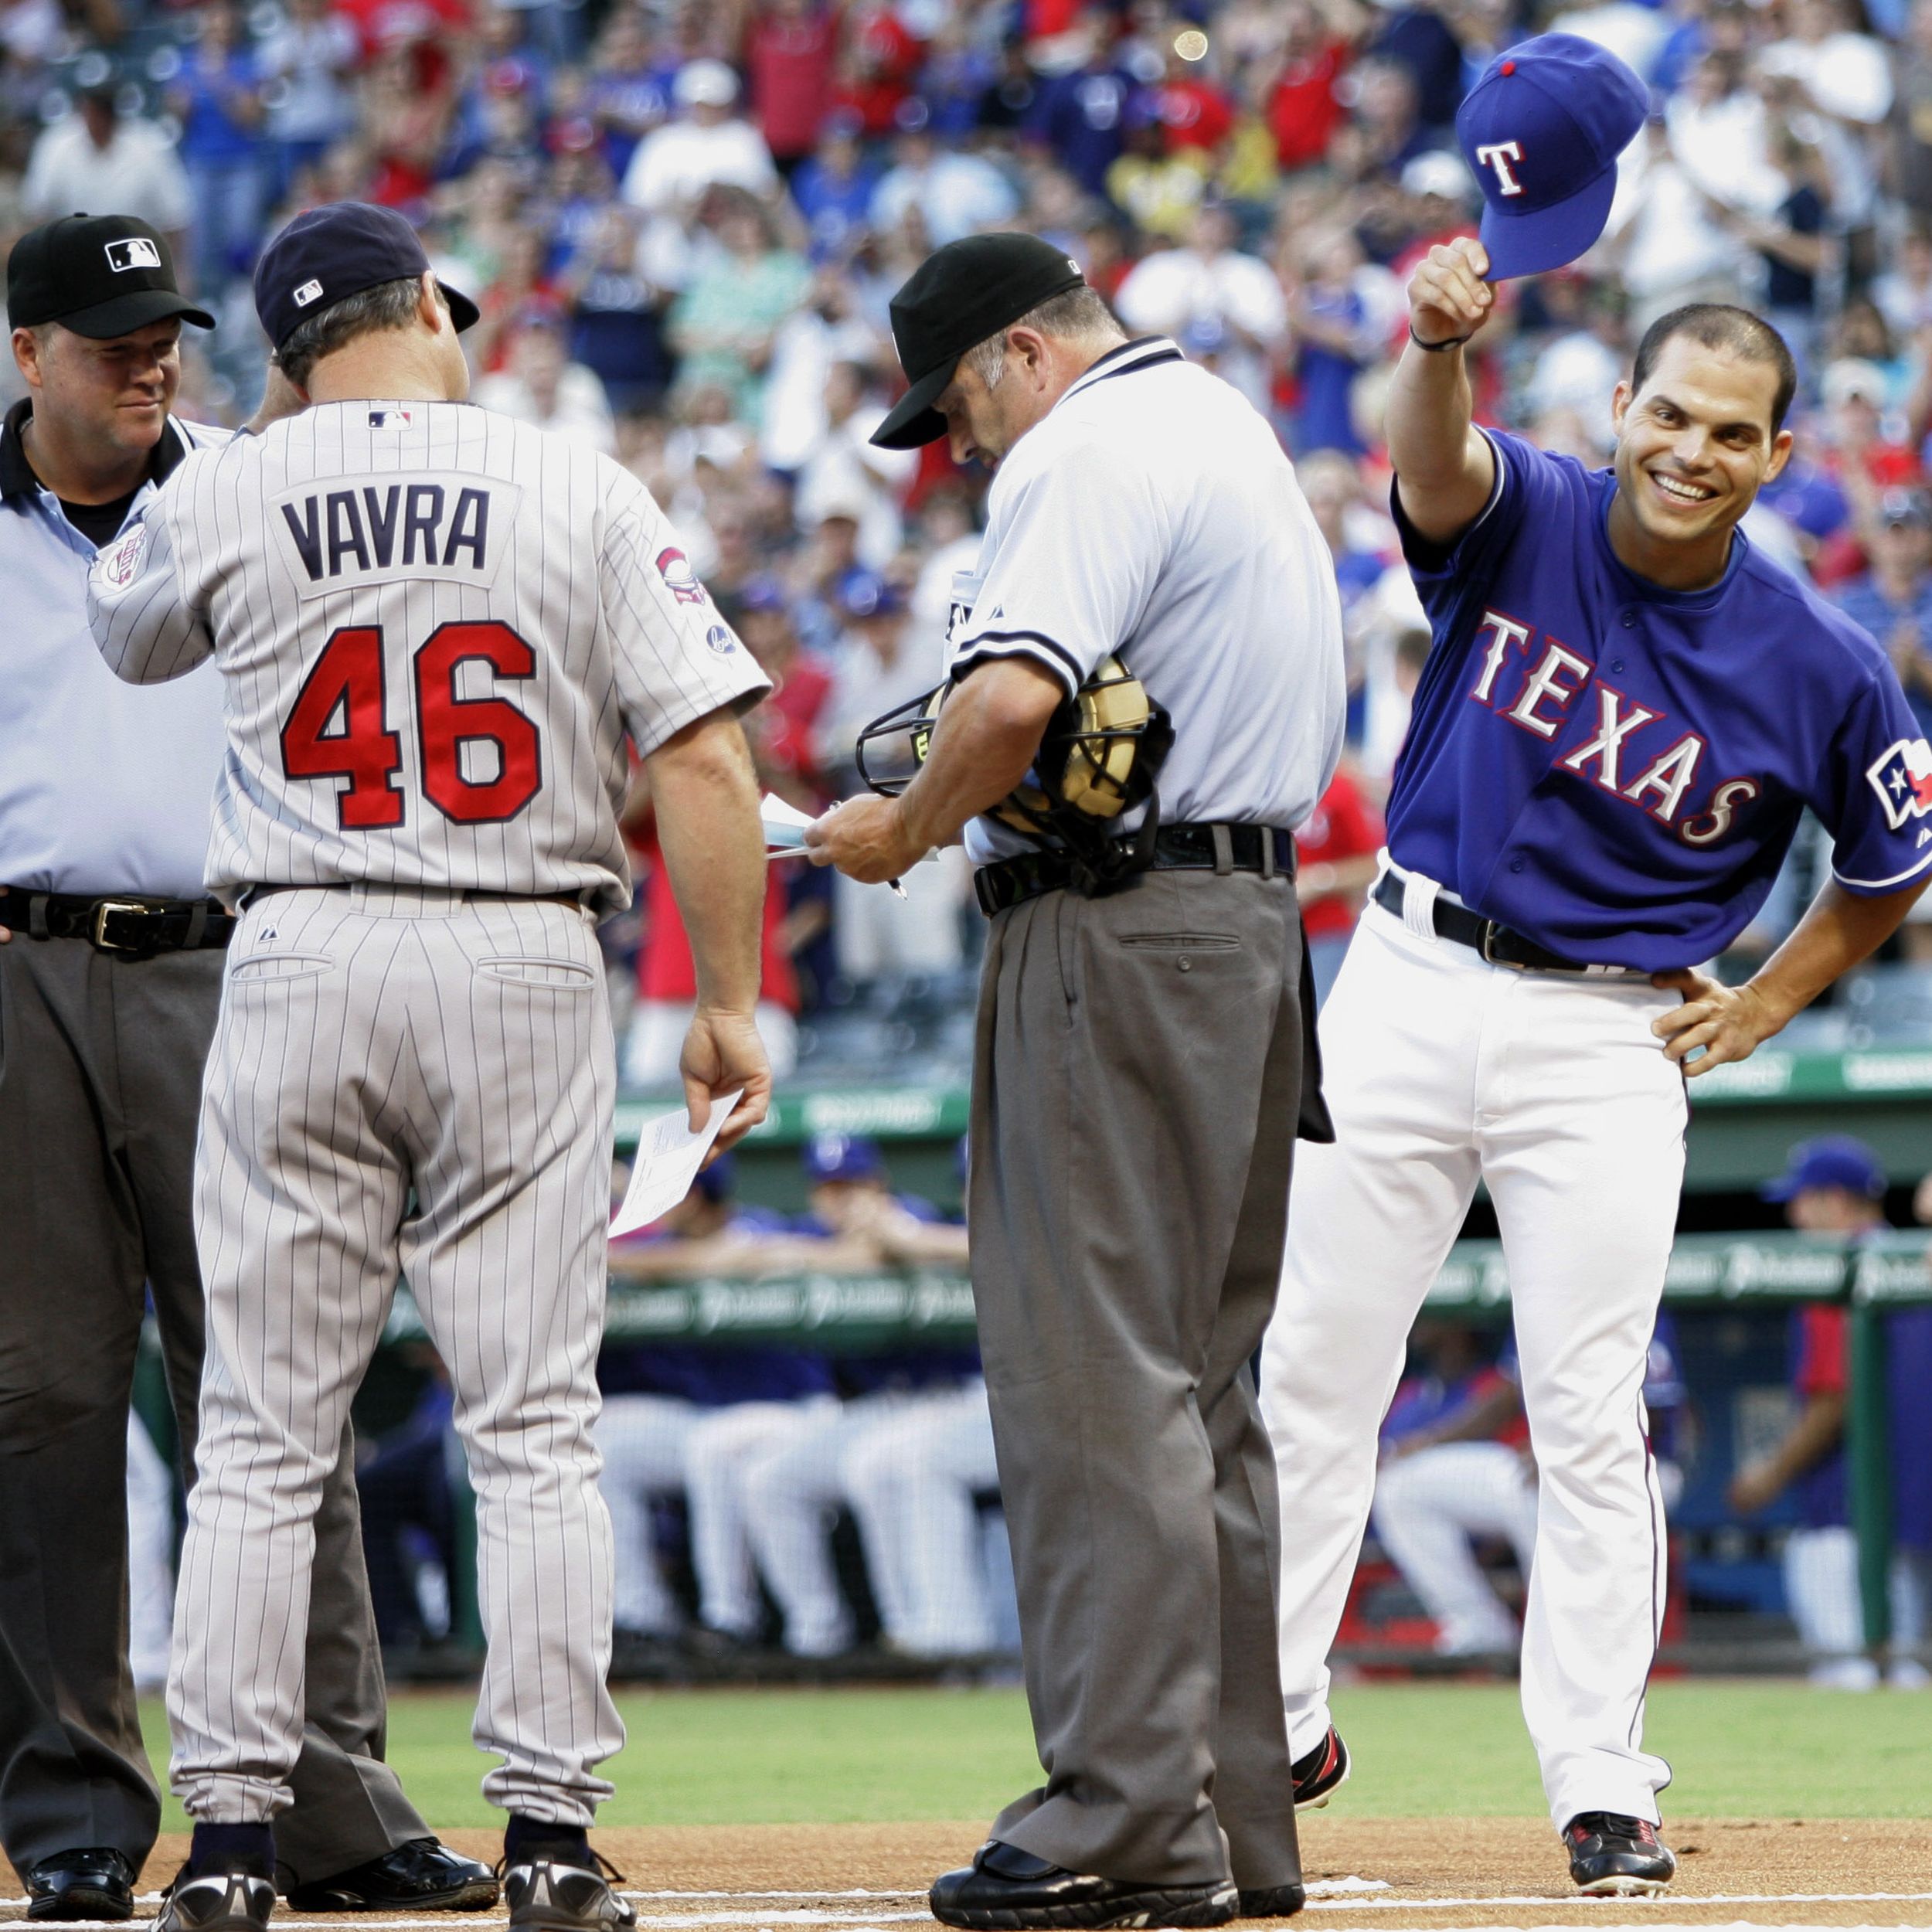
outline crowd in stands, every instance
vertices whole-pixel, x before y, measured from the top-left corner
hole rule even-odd
[[[223,327],[190,343],[183,408],[233,421],[253,404],[263,364],[247,278],[264,235],[307,203],[359,196],[406,210],[450,280],[478,296],[474,400],[607,450],[648,481],[681,530],[689,563],[781,683],[753,723],[767,779],[808,809],[850,789],[857,728],[937,680],[952,573],[971,560],[981,478],[927,452],[877,451],[866,440],[899,383],[886,315],[888,297],[930,247],[978,228],[1025,226],[1066,247],[1134,332],[1167,333],[1265,410],[1293,455],[1335,557],[1350,648],[1350,762],[1310,834],[1306,889],[1319,958],[1351,923],[1427,635],[1388,521],[1380,403],[1401,336],[1404,277],[1429,244],[1472,228],[1479,197],[1452,141],[1457,101],[1497,49],[1551,27],[1607,43],[1651,83],[1654,117],[1628,153],[1606,238],[1570,270],[1511,285],[1472,362],[1482,415],[1594,463],[1607,454],[1611,392],[1645,323],[1687,299],[1742,299],[1775,319],[1801,359],[1798,456],[1747,523],[1752,540],[1812,578],[1882,638],[1932,722],[1932,510],[1922,460],[1932,411],[1932,0],[9,0],[0,6],[0,231],[77,208],[143,213],[164,230]],[[906,900],[778,866],[767,932],[767,1025],[781,1064],[840,1042],[858,1056],[959,1007],[978,932],[951,859],[917,868]],[[690,972],[668,895],[647,883],[644,913],[617,935],[640,1002],[627,1066],[634,1083],[662,1082]],[[1750,937],[1760,951],[1795,917],[1810,853]],[[1903,938],[1908,959],[1932,958],[1932,925]],[[648,804],[635,827],[649,872]]]

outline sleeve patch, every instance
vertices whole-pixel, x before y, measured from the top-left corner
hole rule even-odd
[[[1912,819],[1923,818],[1932,812],[1932,746],[1923,737],[1896,741],[1868,767],[1866,777],[1882,804],[1891,830],[1900,831]]]
[[[125,589],[138,576],[148,544],[148,532],[145,522],[125,532],[98,556],[95,567],[102,581],[116,589]]]

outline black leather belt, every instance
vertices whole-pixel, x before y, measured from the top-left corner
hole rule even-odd
[[[1580,975],[1590,973],[1594,969],[1554,953],[1522,935],[1464,906],[1438,896],[1433,908],[1433,926],[1437,935],[1475,950],[1486,962],[1520,970]],[[1403,917],[1406,896],[1405,881],[1392,872],[1384,872],[1372,890],[1374,902],[1400,919]]]
[[[83,939],[97,951],[143,960],[159,951],[226,947],[236,921],[218,902],[210,899],[191,900],[49,893],[12,886],[0,896],[0,924],[36,939]]]
[[[1196,870],[1258,872],[1267,877],[1294,876],[1296,854],[1292,832],[1248,824],[1217,825],[1202,823],[1164,825],[1158,828],[1147,870]],[[1051,848],[992,862],[977,869],[974,883],[981,909],[988,917],[1049,891],[1065,889],[1073,883],[1077,862],[1069,853]]]

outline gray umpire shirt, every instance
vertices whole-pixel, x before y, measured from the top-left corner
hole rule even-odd
[[[1339,600],[1330,555],[1274,430],[1241,394],[1158,337],[1123,345],[1089,369],[999,465],[988,495],[988,525],[976,569],[955,579],[949,660],[955,675],[991,657],[1025,656],[1046,667],[1073,692],[1108,653],[1116,653],[1172,715],[1176,739],[1156,785],[1162,822],[1242,822],[1294,828],[1308,818],[1332,777],[1342,744],[1345,693]],[[1021,836],[984,817],[968,827],[965,846],[975,864],[1031,849]]]
[[[101,658],[88,624],[86,586],[96,546],[68,521],[56,497],[42,485],[27,461],[19,439],[30,406],[23,401],[9,411],[0,434],[0,580],[5,602],[0,625],[0,884],[73,894],[202,897],[213,794],[226,747],[221,678],[209,665],[168,685],[143,688],[121,682]],[[168,420],[148,476],[127,512],[131,522],[191,447],[225,440],[230,433]]]

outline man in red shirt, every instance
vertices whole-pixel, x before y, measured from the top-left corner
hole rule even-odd
[[[831,102],[837,28],[835,17],[810,0],[770,0],[750,26],[746,43],[752,114],[781,172],[787,176],[815,146]]]
[[[1297,886],[1318,1005],[1324,1000],[1336,975],[1377,869],[1383,830],[1379,815],[1365,797],[1351,760],[1345,757],[1314,812],[1296,834],[1298,865]]]

